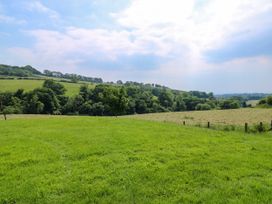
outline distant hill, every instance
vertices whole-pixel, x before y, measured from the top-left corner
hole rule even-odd
[[[84,81],[94,83],[103,83],[103,81],[101,78],[93,77],[89,77],[75,74],[71,74],[67,73],[64,74],[60,72],[54,71],[46,70],[45,69],[43,73],[41,72],[29,65],[20,67],[18,66],[12,66],[8,65],[0,64],[0,75],[4,76],[8,76],[27,77],[45,77],[43,76],[59,78],[63,79],[67,79],[73,82],[82,81]]]
[[[42,73],[31,66],[29,65],[21,67],[17,66],[12,66],[8,65],[0,64],[0,75],[9,76],[27,77],[30,77],[36,75],[42,75]]]
[[[225,99],[238,98],[242,99],[246,101],[253,100],[259,100],[268,96],[272,94],[266,93],[237,93],[235,94],[221,94],[215,95],[216,98],[221,99]]]

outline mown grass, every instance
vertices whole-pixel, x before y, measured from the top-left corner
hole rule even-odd
[[[37,88],[42,87],[44,80],[32,80],[20,79],[22,80],[16,79],[10,80],[0,79],[0,91],[15,91],[19,89],[24,89],[25,91],[29,91],[34,89]],[[66,94],[67,96],[71,96],[75,95],[79,93],[79,89],[82,84],[83,83],[74,83],[58,82],[64,85],[67,90]],[[89,84],[89,85],[90,87],[95,85]]]
[[[242,130],[246,122],[251,128],[257,124],[261,122],[267,125],[271,125],[272,115],[272,109],[247,108],[240,108],[242,109],[224,110],[197,111],[185,112],[172,112],[164,113],[144,114],[125,116],[125,117],[142,119],[146,120],[166,122],[171,122],[181,124],[185,121],[186,125],[189,125],[206,127],[208,122],[210,122],[211,126],[216,127],[220,127],[218,128],[223,129],[228,126],[231,129],[232,126],[237,126],[235,127]]]
[[[44,117],[4,120],[0,120],[0,203],[269,203],[272,199],[272,135],[267,133],[263,134],[246,134],[235,132],[212,131],[207,129],[192,127],[186,127],[174,124],[122,118],[90,117],[52,117]]]

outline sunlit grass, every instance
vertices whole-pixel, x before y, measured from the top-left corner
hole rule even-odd
[[[34,89],[37,88],[42,87],[44,80],[20,80],[16,79],[12,80],[8,80],[0,79],[0,91],[16,91],[19,89],[24,89],[25,91],[29,91]],[[75,95],[79,93],[79,89],[82,84],[83,83],[74,83],[58,82],[64,85],[67,90],[66,94],[67,96],[71,96]],[[95,85],[89,84],[90,88],[91,87]]]
[[[0,120],[0,203],[269,203],[272,199],[272,133],[258,134],[245,134],[237,132],[224,132],[192,127],[186,127],[170,123],[165,123],[119,118],[42,116],[44,117],[12,118],[6,121]]]

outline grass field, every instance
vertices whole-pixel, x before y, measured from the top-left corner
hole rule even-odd
[[[256,107],[258,105],[259,101],[260,100],[250,100],[246,102],[247,105],[251,105],[252,107]]]
[[[42,87],[42,85],[44,81],[42,80],[6,80],[0,79],[0,91],[15,91],[19,89],[20,88],[26,90],[24,91],[29,91],[39,87]],[[67,96],[71,96],[75,95],[79,93],[79,89],[82,84],[80,83],[72,83],[58,82],[64,85],[67,90],[66,94]],[[94,85],[89,85],[92,86]]]
[[[123,118],[93,117],[30,116],[25,118],[13,118],[6,121],[0,119],[0,203],[161,203],[269,203],[272,199],[272,133],[258,134],[245,134],[237,132],[229,132],[217,131],[194,127],[181,126],[173,123],[164,123]]]
[[[125,117],[133,118],[137,118],[146,120],[166,122],[172,122],[181,124],[185,121],[189,125],[199,125],[199,124],[203,126],[207,125],[208,120],[212,125],[230,125],[243,126],[246,122],[250,125],[253,125],[262,122],[266,124],[270,124],[272,119],[272,109],[245,108],[242,109],[224,110],[198,111],[184,112],[154,113],[156,114],[146,114],[126,116]]]

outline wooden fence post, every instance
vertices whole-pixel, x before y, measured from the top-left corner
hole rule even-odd
[[[245,131],[247,134],[248,130],[248,123],[245,123]]]
[[[271,119],[270,130],[271,132],[272,130],[272,121]]]
[[[263,132],[263,123],[261,121],[260,124],[259,132]]]
[[[183,123],[184,126],[186,124],[184,120]]]
[[[6,114],[4,113],[3,112],[4,119],[7,120]]]
[[[207,127],[210,128],[210,123],[209,121]]]

